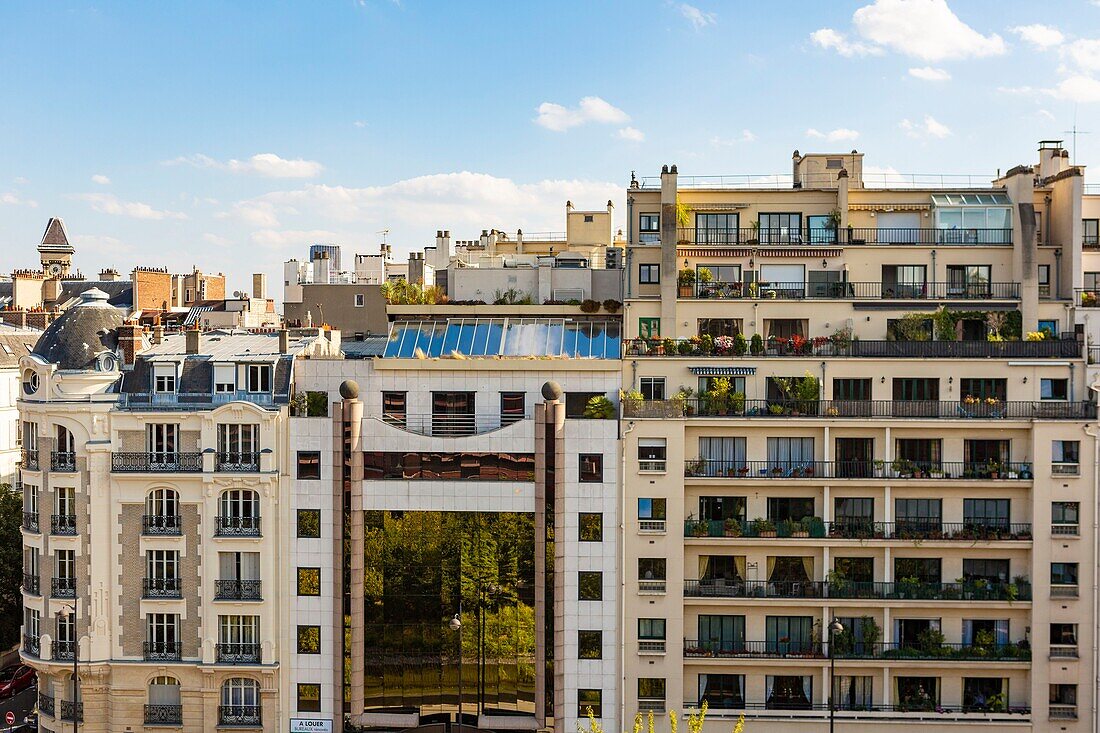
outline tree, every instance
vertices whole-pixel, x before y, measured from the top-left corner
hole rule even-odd
[[[23,551],[20,527],[22,518],[23,502],[21,494],[8,484],[0,484],[0,649],[8,649],[18,643],[23,615],[21,590],[23,562],[22,557]]]

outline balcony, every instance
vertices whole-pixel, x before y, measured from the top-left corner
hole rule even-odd
[[[259,471],[259,452],[217,452],[215,470],[219,472],[232,473],[253,473]]]
[[[258,664],[261,660],[261,648],[259,643],[218,643],[216,647],[216,662],[232,664]]]
[[[895,704],[869,704],[863,705],[838,702],[834,709],[838,720],[869,717],[863,713],[879,713],[872,719],[881,720],[895,718],[895,713],[900,720],[908,719],[908,714],[914,714],[914,722],[927,720],[929,714],[935,715],[937,720],[943,721],[945,717],[961,714],[972,714],[960,720],[984,723],[1003,722],[1026,723],[1032,709],[1028,706],[1010,706],[1000,711],[992,711],[985,707],[948,705],[929,700],[914,700]],[[793,720],[828,720],[830,708],[828,703],[809,703],[801,699],[773,700],[765,702],[743,702],[739,700],[726,700],[709,704],[710,716],[716,716],[747,711],[751,714],[756,711],[805,711],[806,714],[788,716]],[[695,713],[702,704],[703,700],[689,700],[684,703],[684,714]],[[858,713],[851,718],[844,716],[846,712]],[[772,717],[769,713],[760,717]]]
[[[176,453],[121,452],[112,453],[112,463],[111,470],[115,473],[197,473],[202,471],[202,454],[198,452]]]
[[[38,704],[39,712],[54,718],[55,712],[55,700],[53,697],[42,692],[39,692],[38,697]]]
[[[22,526],[25,531],[33,533],[40,533],[39,513],[35,512],[28,512],[24,511]]]
[[[851,227],[836,229],[810,229],[806,227],[748,227],[744,228],[677,228],[677,242],[680,247],[786,247],[793,246],[814,247],[878,245],[939,246],[963,245],[978,246],[1003,246],[1013,244],[1012,228],[945,228],[941,227],[883,228]]]
[[[772,282],[768,281],[740,282],[718,282],[710,281],[678,286],[678,298],[683,299],[755,300],[835,300],[962,301],[1019,300],[1019,282],[996,282],[974,283],[942,282],[902,283],[886,281],[850,282]]]
[[[813,479],[818,480],[827,478],[897,480],[1031,480],[1033,476],[1030,463],[1007,463],[1003,464],[948,462],[919,462],[899,459],[887,464],[880,460],[854,461],[807,461],[796,463],[768,461],[735,461],[698,458],[685,461],[684,476],[694,478],[750,479]]]
[[[1079,658],[1078,646],[1075,644],[1059,644],[1051,643],[1049,651],[1049,659],[1075,659]]]
[[[22,648],[25,654],[35,657],[40,657],[40,640],[38,636],[23,635],[23,647]]]
[[[804,641],[738,641],[722,642],[685,639],[683,657],[688,658],[736,658],[781,659],[793,658],[804,659],[821,659],[826,657],[820,642]]]
[[[986,645],[974,644],[946,643],[935,645],[909,644],[901,642],[876,643],[852,642],[850,638],[843,642],[839,637],[834,642],[834,656],[839,659],[874,659],[928,661],[956,661],[1025,662],[1030,661],[1032,656],[1030,646],[1024,641],[1013,644],[994,644]]]
[[[513,414],[445,414],[441,413],[425,414],[389,413],[383,415],[381,419],[386,424],[408,432],[431,437],[459,437],[479,435],[496,431],[529,418],[529,415]]]
[[[75,577],[53,577],[51,580],[51,597],[56,598],[75,598]]]
[[[1031,601],[1031,583],[995,584],[979,580],[960,583],[935,583],[906,579],[897,582],[815,581],[750,581],[717,578],[684,581],[684,596],[692,598],[724,598],[857,599],[898,601],[914,600],[929,601]]]
[[[684,339],[653,339],[637,338],[624,340],[625,356],[712,358],[806,358],[839,357],[889,359],[897,358],[940,359],[1082,359],[1082,343],[1074,339],[1051,339],[1040,341],[948,341],[940,340],[912,341],[860,339],[854,340],[821,336],[810,338],[779,339],[775,337],[762,341],[755,350],[750,342],[742,347],[732,337],[724,348],[716,338],[714,346],[699,337]]]
[[[75,658],[76,646],[72,640],[62,640],[58,639],[53,642],[52,652],[54,661],[71,661]]]
[[[36,449],[23,449],[21,452],[21,469],[29,471],[36,471],[40,470],[39,457],[39,451]]]
[[[1051,524],[1051,532],[1052,536],[1061,536],[1065,537],[1074,536],[1079,536],[1079,525],[1075,523],[1071,524],[1065,523]]]
[[[713,418],[717,417],[781,419],[785,418],[866,419],[885,418],[988,420],[1027,420],[1040,419],[1086,421],[1096,419],[1097,406],[1094,402],[976,400],[970,401],[906,400],[831,400],[745,399],[739,394],[724,401],[702,398],[655,400],[623,399],[622,404],[624,418]]]
[[[154,705],[146,704],[144,707],[144,722],[146,726],[155,725],[178,726],[182,724],[182,705]]]
[[[1074,289],[1074,302],[1076,306],[1083,308],[1095,308],[1100,307],[1100,291],[1092,289]]]
[[[1057,704],[1051,703],[1049,706],[1049,719],[1054,720],[1078,720],[1077,705]]]
[[[61,452],[55,451],[51,453],[51,459],[50,470],[54,472],[76,472],[76,454],[73,452]]]
[[[70,721],[83,722],[83,703],[62,700],[60,706],[60,719]]]
[[[40,580],[38,575],[24,572],[23,576],[22,587],[23,591],[31,595],[40,595]]]
[[[233,705],[227,706],[223,705],[218,707],[218,725],[228,727],[262,727],[262,716],[261,705]]]
[[[260,516],[216,516],[215,537],[261,537]]]
[[[1050,588],[1050,597],[1062,599],[1074,599],[1079,597],[1079,585],[1057,584],[1052,584]]]
[[[229,600],[262,601],[262,580],[215,580],[215,600]]]
[[[684,538],[813,538],[848,539],[861,541],[874,540],[986,542],[997,541],[1031,541],[1033,537],[1031,523],[1008,523],[974,522],[951,523],[927,521],[876,522],[869,520],[847,520],[828,522],[816,517],[808,517],[799,522],[782,520],[776,521],[761,518],[751,521],[730,519],[724,520],[685,520],[684,527]]]
[[[182,583],[180,578],[144,578],[143,583],[143,598],[150,598],[177,599],[182,597]]]
[[[76,527],[76,518],[75,514],[55,514],[51,516],[51,534],[57,536],[74,536],[77,534]]]
[[[182,532],[182,520],[181,516],[177,514],[169,515],[161,515],[143,515],[142,524],[142,534],[146,536],[179,536]]]
[[[644,655],[662,655],[666,654],[666,641],[662,640],[638,640],[638,653]]]
[[[150,642],[146,641],[143,645],[143,658],[147,661],[179,661],[181,658],[181,643],[164,641]]]

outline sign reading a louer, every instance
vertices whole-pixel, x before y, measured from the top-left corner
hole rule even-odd
[[[333,721],[330,719],[296,719],[292,718],[290,721],[290,733],[332,733],[333,729]]]

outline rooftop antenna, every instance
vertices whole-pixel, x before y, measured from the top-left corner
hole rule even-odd
[[[1078,134],[1084,135],[1091,134],[1091,131],[1082,131],[1077,128],[1077,107],[1075,104],[1074,120],[1072,129],[1070,130],[1063,131],[1063,134],[1068,134],[1072,135],[1072,148],[1071,152],[1072,160],[1072,164],[1076,165],[1076,154],[1077,138]]]
[[[386,244],[386,238],[389,232],[389,228],[386,228],[375,233],[380,234],[381,234],[383,239],[383,244]]]

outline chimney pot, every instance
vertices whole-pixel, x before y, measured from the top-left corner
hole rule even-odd
[[[279,351],[281,354],[285,354],[289,353],[289,330],[285,328],[279,329]]]
[[[675,174],[678,172],[677,165],[673,164],[670,168],[669,172]]]
[[[669,173],[667,163],[666,165],[662,165],[662,169],[660,173],[665,174]]]

